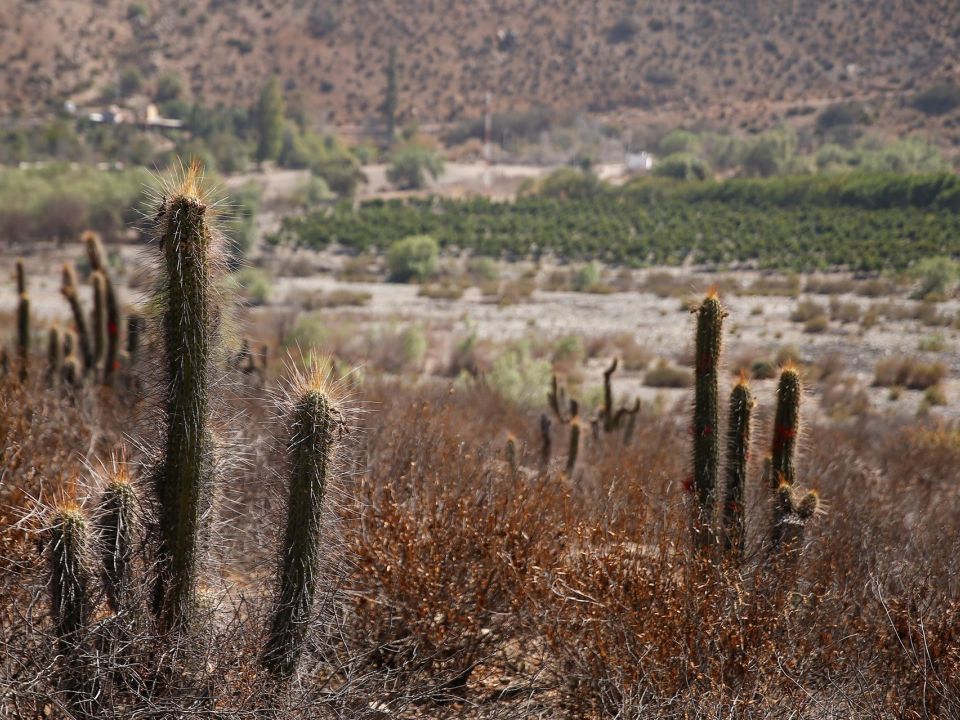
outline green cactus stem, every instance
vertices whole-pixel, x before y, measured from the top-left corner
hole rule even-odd
[[[100,367],[106,355],[107,331],[107,308],[105,278],[101,272],[96,271],[91,274],[91,282],[93,287],[94,305],[91,317],[91,323],[93,334],[93,352],[94,356],[93,367]]]
[[[161,293],[164,436],[161,459],[154,476],[159,508],[160,545],[159,570],[154,606],[161,616],[161,627],[174,630],[188,630],[195,615],[198,577],[211,521],[215,452],[211,429],[210,388],[219,313],[214,280],[214,268],[218,250],[200,191],[200,168],[194,162],[180,186],[162,202],[155,219],[162,259]]]
[[[747,474],[751,428],[751,414],[754,402],[746,378],[742,377],[731,393],[727,431],[725,493],[722,517],[723,543],[725,551],[732,551],[739,555],[743,552],[745,535],[744,516],[745,486]]]
[[[511,433],[507,435],[505,451],[507,463],[512,477],[516,478],[519,470],[519,466],[517,440],[516,436]]]
[[[98,271],[106,274],[107,270],[106,263],[106,257],[101,239],[97,233],[87,230],[81,236],[81,240],[84,244],[90,266],[92,271]]]
[[[693,525],[695,546],[703,548],[715,542],[712,524],[716,499],[719,458],[719,443],[718,370],[722,338],[722,324],[725,313],[717,296],[711,292],[696,311],[697,316],[695,362],[695,396],[692,431],[693,435],[693,488],[696,498],[695,515]]]
[[[124,608],[131,584],[131,571],[133,560],[136,522],[135,511],[135,493],[123,460],[115,459],[115,469],[102,495],[100,503],[98,526],[100,537],[101,559],[107,601],[112,610],[118,612]]]
[[[60,679],[72,713],[79,718],[95,717],[98,696],[96,675],[90,667],[86,649],[86,635],[94,608],[92,589],[92,574],[90,569],[88,525],[80,509],[73,505],[64,505],[55,511],[48,544],[49,586],[54,628],[60,654],[64,656],[66,668]]]
[[[551,422],[550,418],[546,413],[542,413],[540,417],[540,434],[541,438],[540,455],[540,465],[541,471],[546,471],[548,467],[552,451]]]
[[[116,291],[108,275],[104,273],[104,285],[106,305],[106,346],[103,373],[103,385],[112,385],[120,366],[121,326],[122,320],[120,307]]]
[[[19,368],[19,378],[21,382],[25,382],[28,376],[29,364],[30,340],[30,298],[26,292],[22,292],[19,296],[17,311],[17,348]]]
[[[569,431],[570,429],[566,469],[567,476],[571,476],[575,468],[578,457],[582,424],[578,417],[574,417],[569,424]]]
[[[772,445],[772,465],[773,477],[778,484],[782,480],[793,486],[796,478],[795,461],[795,453],[800,421],[800,406],[802,394],[802,385],[799,373],[795,367],[786,367],[781,371],[777,391],[777,398]]]
[[[601,413],[605,431],[610,432],[615,428],[615,414],[613,406],[612,376],[617,369],[619,360],[615,357],[610,365],[603,373],[603,382],[604,394],[603,409]]]
[[[64,358],[62,368],[62,378],[65,385],[75,388],[80,386],[83,379],[83,375],[80,362],[74,354],[69,354]]]
[[[314,600],[321,553],[321,526],[323,503],[328,484],[332,456],[343,429],[342,415],[326,390],[321,373],[317,372],[312,379],[294,391],[289,416],[289,439],[287,450],[290,461],[289,495],[287,505],[287,519],[281,555],[278,594],[262,659],[265,667],[275,675],[286,678],[295,673],[307,635]]]
[[[87,321],[79,301],[77,286],[76,275],[72,264],[66,263],[63,267],[61,292],[68,303],[71,309],[78,341],[80,355],[85,370],[91,370],[94,365],[94,355]]]
[[[17,258],[15,266],[16,284],[18,296],[27,292],[25,268],[24,262],[22,258]]]
[[[47,354],[48,358],[47,377],[48,384],[57,384],[60,380],[62,369],[62,357],[63,343],[61,330],[58,325],[54,324],[48,329],[48,343]]]

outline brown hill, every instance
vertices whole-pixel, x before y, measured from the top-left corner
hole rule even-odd
[[[5,0],[0,6],[0,113],[32,115],[68,97],[89,103],[134,70],[148,93],[161,72],[179,72],[189,95],[209,104],[249,105],[272,72],[282,77],[289,98],[313,117],[344,125],[375,121],[384,92],[388,48],[397,46],[401,115],[425,122],[446,122],[481,115],[486,91],[493,92],[498,110],[542,106],[652,116],[690,122],[709,118],[733,126],[763,125],[844,98],[869,100],[882,124],[897,132],[914,127],[956,133],[951,120],[931,119],[907,107],[906,97],[937,79],[956,78],[960,16],[957,0],[887,0],[883,2],[788,0],[356,0]]]

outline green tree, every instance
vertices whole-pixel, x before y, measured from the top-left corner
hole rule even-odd
[[[257,162],[276,159],[279,155],[282,146],[284,123],[284,105],[278,79],[274,75],[263,89],[258,103],[256,115],[257,135]]]
[[[382,108],[387,128],[388,137],[392,141],[395,134],[396,126],[396,117],[398,105],[397,71],[396,60],[396,47],[391,47],[389,51],[387,67],[386,68],[386,78],[387,82],[385,96]]]
[[[430,149],[414,145],[409,145],[394,152],[391,158],[391,164],[387,171],[387,179],[399,189],[419,189],[425,186],[427,172],[435,179],[443,172],[444,164],[442,157],[436,152]]]
[[[392,244],[387,251],[387,263],[389,270],[389,280],[397,282],[407,282],[411,280],[423,281],[435,273],[438,262],[439,248],[437,242],[432,237],[425,235],[418,235],[405,238]]]

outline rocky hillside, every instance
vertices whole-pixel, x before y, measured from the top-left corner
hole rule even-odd
[[[848,97],[873,103],[879,122],[901,131],[912,127],[957,132],[948,118],[926,116],[908,107],[907,98],[938,79],[957,79],[960,9],[955,0],[835,0],[829,3],[806,0],[338,0],[5,0],[0,7],[0,113],[32,115],[69,97],[90,104],[119,84],[150,93],[162,72],[179,72],[188,96],[213,104],[248,105],[272,72],[283,78],[288,98],[312,116],[343,125],[370,122],[383,99],[388,49],[397,47],[400,113],[429,124],[479,116],[486,92],[492,91],[499,109],[540,106],[696,120],[710,119],[732,126],[763,126]]]

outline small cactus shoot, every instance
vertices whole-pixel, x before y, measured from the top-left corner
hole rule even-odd
[[[108,603],[114,611],[120,611],[124,605],[124,601],[130,586],[130,577],[134,551],[135,513],[135,493],[122,460],[118,458],[115,462],[115,468],[105,488],[100,502],[98,527],[100,535],[101,561],[105,588]]]
[[[287,518],[280,562],[279,590],[263,656],[264,667],[278,677],[289,677],[295,672],[306,638],[315,595],[321,555],[321,526],[323,503],[327,488],[332,455],[342,430],[342,416],[327,389],[324,374],[317,369],[310,380],[303,382],[293,390],[288,420],[289,434],[287,449],[290,465],[289,492],[287,504]]]
[[[727,431],[725,491],[722,518],[723,542],[725,551],[732,551],[739,555],[743,552],[745,534],[744,505],[751,427],[751,414],[754,402],[746,378],[742,378],[731,391]]]

